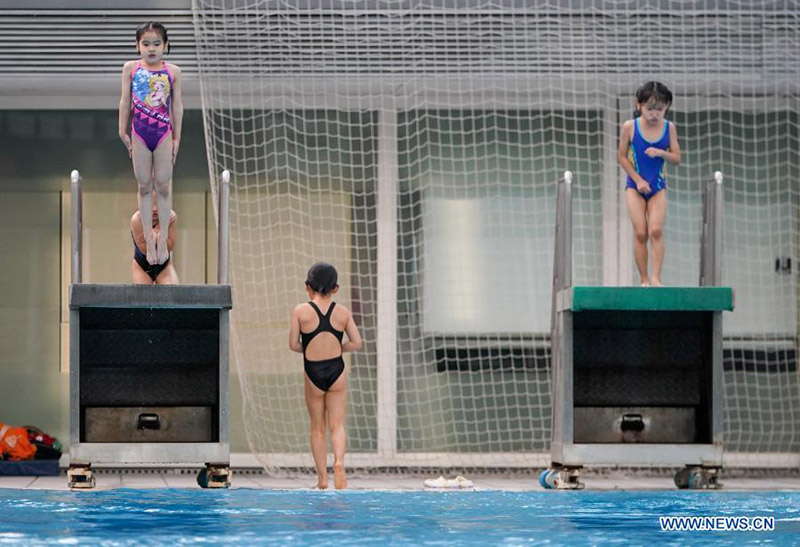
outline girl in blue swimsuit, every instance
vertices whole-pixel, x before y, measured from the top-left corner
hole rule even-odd
[[[316,263],[309,269],[305,285],[309,301],[296,307],[292,315],[289,336],[289,349],[304,355],[305,383],[304,394],[311,422],[310,443],[318,478],[317,488],[326,489],[328,485],[326,427],[327,421],[334,455],[334,487],[342,490],[347,484],[344,462],[346,443],[345,423],[347,376],[342,353],[358,351],[362,346],[361,337],[350,310],[332,301],[332,296],[338,292],[338,273],[332,265],[325,263]],[[345,332],[348,340],[342,343]]]
[[[661,286],[661,272],[664,254],[663,228],[665,220],[667,201],[664,168],[666,162],[676,165],[680,164],[681,154],[675,124],[665,119],[672,102],[672,94],[664,84],[651,80],[636,91],[636,111],[633,119],[626,121],[622,127],[618,150],[618,162],[627,174],[626,187],[626,201],[634,232],[634,255],[642,286]],[[652,258],[652,276],[648,276],[648,239]]]

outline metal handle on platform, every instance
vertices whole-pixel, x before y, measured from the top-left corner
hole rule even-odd
[[[224,285],[228,285],[229,236],[229,198],[230,172],[227,170],[223,170],[219,190],[219,201],[218,212],[219,216],[218,241],[218,284]]]
[[[156,430],[160,429],[160,418],[158,414],[154,413],[143,413],[138,415],[137,422],[137,429],[143,429]]]
[[[641,432],[646,428],[641,414],[629,413],[622,416],[620,424],[620,428],[623,433],[630,431],[637,432]]]
[[[71,268],[71,283],[78,284],[82,283],[82,189],[81,185],[82,179],[78,170],[71,171]]]

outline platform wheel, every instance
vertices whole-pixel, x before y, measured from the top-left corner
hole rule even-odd
[[[67,471],[68,487],[72,489],[91,489],[95,487],[95,476],[90,464],[74,464],[76,465],[71,465]]]
[[[580,467],[567,467],[555,465],[550,468],[543,471],[539,475],[539,482],[542,487],[546,489],[559,489],[580,490],[585,488],[585,484],[580,481]]]
[[[232,473],[228,463],[223,464],[207,463],[205,468],[200,470],[197,476],[198,485],[204,488],[229,488],[231,484]]]
[[[719,477],[720,467],[716,467],[694,466],[689,465],[675,473],[674,482],[679,489],[689,489],[693,490],[710,489],[719,489],[723,486],[719,481]]]

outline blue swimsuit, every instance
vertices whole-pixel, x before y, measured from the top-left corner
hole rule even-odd
[[[669,147],[670,138],[669,131],[669,122],[665,120],[663,130],[659,139],[654,142],[647,141],[642,135],[639,123],[639,117],[634,120],[635,126],[633,136],[631,140],[628,157],[637,172],[644,180],[648,182],[651,190],[649,194],[640,193],[645,200],[649,200],[653,195],[666,188],[666,181],[663,175],[665,162],[665,158],[647,156],[645,150],[650,147],[658,148],[667,151]],[[636,184],[629,175],[626,182],[626,188],[637,190]]]
[[[333,328],[330,322],[332,311],[335,306],[335,302],[332,302],[328,310],[327,314],[323,315],[317,306],[314,302],[308,302],[318,315],[319,323],[316,329],[309,333],[305,333],[301,332],[301,337],[304,359],[304,369],[311,382],[322,391],[328,391],[344,371],[345,365],[344,361],[341,355],[335,358],[319,361],[311,361],[306,358],[305,353],[308,345],[315,336],[322,332],[328,332],[334,335],[341,344],[344,332]]]

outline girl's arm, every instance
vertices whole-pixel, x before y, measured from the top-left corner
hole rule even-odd
[[[671,122],[669,122],[670,126],[670,141],[668,150],[663,150],[652,147],[645,151],[650,157],[657,156],[661,157],[673,165],[679,165],[681,162],[681,152],[678,140],[676,126]]]
[[[289,349],[295,352],[302,353],[303,351],[302,344],[300,340],[300,322],[299,318],[300,306],[297,306],[293,311],[291,319],[289,335]]]
[[[173,139],[173,164],[175,163],[177,156],[181,139],[182,121],[184,110],[182,99],[182,84],[181,69],[176,65],[171,65],[174,75],[171,108],[172,137]]]
[[[637,189],[641,192],[649,193],[650,189],[649,184],[638,174],[628,158],[628,152],[633,134],[634,120],[628,120],[623,125],[621,131],[618,149],[618,163],[637,185]]]
[[[171,211],[169,222],[169,226],[167,240],[167,248],[169,252],[173,251],[177,238],[177,214],[173,211]]]
[[[132,144],[130,135],[127,133],[129,118],[130,120],[131,100],[130,96],[131,90],[131,73],[136,61],[127,61],[123,67],[121,82],[121,96],[119,106],[119,136],[127,150],[130,158],[132,151]]]
[[[363,344],[359,331],[351,314],[345,327],[345,331],[348,337],[348,341],[342,344],[342,352],[354,352],[360,350]]]
[[[130,228],[133,239],[136,245],[141,249],[146,247],[145,239],[139,211],[136,211],[131,218],[130,224]]]

